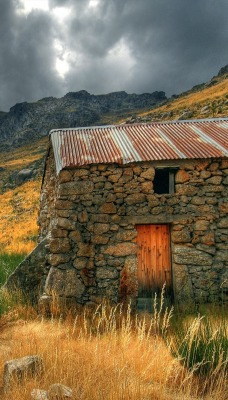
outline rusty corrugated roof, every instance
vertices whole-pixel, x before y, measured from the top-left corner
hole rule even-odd
[[[73,167],[101,163],[116,163],[123,164],[143,161],[206,158],[228,157],[228,118],[221,119],[197,120],[162,122],[157,122],[146,124],[112,125],[107,126],[61,129],[54,129],[50,133],[56,161],[57,173],[65,167]]]

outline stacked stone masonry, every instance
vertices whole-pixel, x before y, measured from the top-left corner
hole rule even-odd
[[[110,164],[91,165],[63,170],[56,177],[54,157],[51,150],[46,166],[41,199],[41,209],[39,217],[40,231],[40,238],[48,237],[47,254],[49,271],[44,290],[46,296],[50,296],[54,289],[59,296],[67,297],[81,304],[97,304],[105,297],[115,302],[129,300],[136,302],[138,289],[137,276],[137,246],[135,240],[137,233],[135,226],[139,224],[170,224],[171,236],[172,276],[175,302],[201,302],[224,301],[228,299],[228,257],[227,253],[228,223],[227,210],[228,160],[182,160],[155,162],[144,162],[124,165]],[[175,194],[154,194],[153,183],[156,167],[178,167],[175,177]]]

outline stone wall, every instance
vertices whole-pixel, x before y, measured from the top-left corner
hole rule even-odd
[[[135,241],[137,235],[135,224],[170,223],[171,233],[172,269],[175,300],[181,302],[193,301],[200,302],[208,302],[228,299],[228,265],[227,248],[228,226],[227,210],[228,160],[181,160],[162,162],[145,162],[125,165],[109,164],[90,165],[79,168],[64,170],[56,177],[54,171],[54,161],[52,151],[47,162],[41,198],[40,226],[41,238],[48,234],[48,254],[47,259],[50,269],[45,286],[45,296],[51,296],[53,289],[59,294],[82,304],[98,303],[103,297],[108,298],[115,302],[128,299],[135,300],[137,296],[137,247]],[[153,190],[154,169],[159,166],[180,167],[175,177],[175,194],[156,195]]]
[[[58,185],[58,181],[56,178],[56,174],[53,151],[51,147],[49,147],[47,155],[43,180],[42,189],[40,197],[40,207],[38,219],[38,224],[40,227],[40,233],[39,237],[40,241],[44,239],[47,235],[49,231],[49,227],[51,219],[54,214],[55,201],[56,191],[56,185]]]

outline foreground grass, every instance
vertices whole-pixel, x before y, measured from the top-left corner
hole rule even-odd
[[[131,313],[130,309],[124,312],[120,305],[111,308],[101,304],[95,311],[88,308],[80,310],[74,315],[69,312],[64,319],[58,315],[58,308],[55,303],[52,310],[56,316],[48,320],[39,316],[34,309],[27,306],[18,305],[2,316],[0,322],[0,374],[2,374],[5,361],[29,355],[37,354],[43,358],[45,367],[44,377],[24,381],[22,385],[15,385],[12,391],[2,396],[2,400],[9,400],[30,399],[32,388],[48,389],[51,384],[58,382],[71,387],[74,393],[73,399],[92,400],[153,400],[176,400],[215,399],[223,400],[227,399],[227,359],[202,376],[197,373],[197,364],[192,368],[184,362],[184,355],[179,354],[180,347],[175,341],[177,337],[175,327],[171,325],[172,317],[171,313],[156,313],[149,315],[136,315]],[[189,337],[194,337],[195,321],[194,317],[183,315],[182,320],[182,342],[187,332],[191,333]],[[213,327],[212,336],[218,328],[219,319],[212,317]],[[205,345],[209,345],[212,337],[207,337]],[[177,346],[175,357],[173,351],[173,343]],[[221,355],[226,350],[221,347]]]

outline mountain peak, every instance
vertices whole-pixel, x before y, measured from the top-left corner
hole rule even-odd
[[[73,92],[69,92],[63,97],[65,98],[80,99],[87,98],[91,96],[91,94],[85,90],[79,90],[81,91]]]

